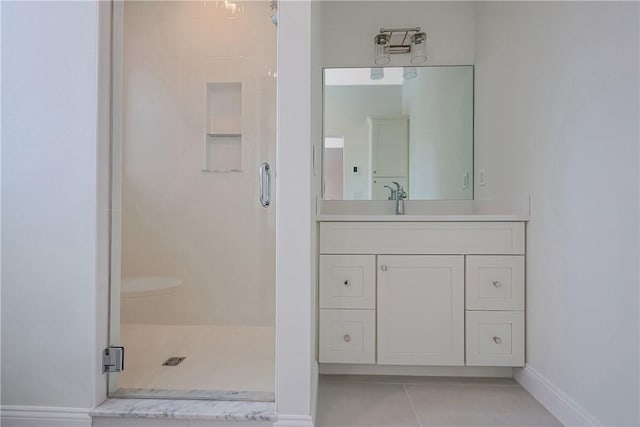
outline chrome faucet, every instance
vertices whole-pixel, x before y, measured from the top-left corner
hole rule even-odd
[[[385,185],[384,187],[389,189],[390,191],[390,195],[388,199],[389,200],[395,200],[396,198],[396,189],[392,188],[391,186]]]
[[[407,196],[407,194],[399,183],[394,181],[395,182],[391,182],[396,186],[395,194],[396,206],[396,215],[404,215],[405,213],[405,209],[404,200]]]

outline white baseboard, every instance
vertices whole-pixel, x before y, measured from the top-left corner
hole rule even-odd
[[[442,376],[465,377],[480,377],[513,378],[513,368],[507,367],[498,367],[436,366],[412,366],[390,365],[347,364],[329,364],[325,363],[319,365],[319,373],[333,375],[370,375],[421,376]]]
[[[90,408],[53,407],[35,406],[4,405],[0,407],[0,416],[3,426],[10,426],[14,425],[39,427],[64,426],[84,426],[91,427],[91,418],[89,415]]]
[[[514,377],[519,384],[526,390],[565,426],[601,426],[602,424],[592,415],[532,367],[528,365],[524,368],[516,369],[514,373]]]
[[[313,427],[312,416],[292,415],[278,414],[278,420],[272,425],[275,427]]]
[[[317,405],[318,399],[319,377],[319,365],[317,361],[313,361],[312,366],[312,372],[311,377],[312,375],[311,390],[311,411],[312,421],[317,419]]]

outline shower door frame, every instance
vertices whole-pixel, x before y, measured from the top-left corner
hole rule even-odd
[[[107,347],[118,347],[121,343],[120,335],[121,321],[121,253],[122,231],[122,202],[123,126],[124,74],[123,70],[124,56],[124,0],[109,0],[110,15],[109,20],[110,56],[110,89],[109,93],[111,138],[110,149],[110,167],[109,171],[110,189],[109,193],[110,201],[109,266],[108,318]],[[161,398],[182,399],[209,399],[255,401],[275,401],[275,377],[273,392],[232,390],[233,394],[241,393],[240,397],[228,397],[220,390],[200,390],[196,393],[167,390],[165,395],[160,389],[146,395],[143,388],[140,393],[130,396],[118,393],[120,372],[108,372],[106,380],[107,386],[107,397]],[[269,202],[262,207],[274,210],[277,218],[277,189],[275,179],[278,151],[276,129],[275,142],[276,150],[274,162],[276,166],[270,165],[270,189]],[[256,203],[262,203],[263,194],[255,194]],[[243,172],[253,175],[254,170],[250,167]],[[276,64],[277,56],[278,31],[276,29]],[[187,0],[197,4],[203,0]],[[276,328],[274,323],[273,333],[275,341]],[[270,156],[265,151],[264,161]],[[277,101],[272,107],[277,111]],[[274,234],[274,245],[278,244]],[[274,276],[275,287],[278,279]],[[126,368],[126,348],[124,365]],[[276,83],[276,98],[278,88]],[[275,305],[275,298],[271,304]]]
[[[122,169],[122,127],[123,81],[122,76],[124,1],[111,0],[111,70],[111,118],[110,205],[111,209],[110,228],[110,249],[109,308],[108,312],[109,318],[108,342],[110,347],[120,345],[120,331],[121,259],[121,245]],[[112,372],[107,374],[107,396],[113,395],[118,389],[119,372]]]

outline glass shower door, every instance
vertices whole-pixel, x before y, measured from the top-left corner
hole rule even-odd
[[[274,356],[275,282],[275,187],[269,177],[275,166],[276,58],[276,28],[271,21],[272,8],[269,1],[240,2],[204,0],[195,1],[130,1],[114,3],[114,46],[111,344],[124,346],[124,371],[109,377],[111,395],[146,397],[225,398],[273,400],[275,360]]]

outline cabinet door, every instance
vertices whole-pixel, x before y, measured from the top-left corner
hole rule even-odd
[[[378,256],[378,364],[399,365],[442,365],[453,366],[464,365],[464,256],[424,256],[400,255],[398,256]]]
[[[405,119],[373,119],[372,124],[372,175],[375,177],[395,177],[408,176],[408,121]]]

